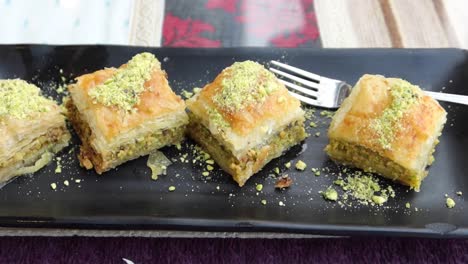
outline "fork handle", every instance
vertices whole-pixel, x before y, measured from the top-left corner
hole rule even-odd
[[[426,94],[437,100],[442,101],[456,103],[466,105],[468,105],[468,96],[464,95],[453,94],[449,94],[436,92],[425,91],[425,95]]]

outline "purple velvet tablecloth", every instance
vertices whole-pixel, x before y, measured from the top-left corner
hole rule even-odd
[[[37,237],[12,237],[0,239],[0,263],[125,263],[123,257],[136,263],[357,263],[419,263],[423,262],[436,263],[468,263],[468,240],[447,240],[404,238],[329,238],[307,239],[213,239],[153,238],[94,238],[72,237],[59,238]]]

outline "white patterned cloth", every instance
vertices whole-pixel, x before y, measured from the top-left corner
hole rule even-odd
[[[129,0],[36,0],[32,1],[24,0],[0,0],[0,44],[27,43],[54,44],[129,44],[132,14],[135,1]]]

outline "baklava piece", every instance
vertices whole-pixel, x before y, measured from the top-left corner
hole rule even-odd
[[[304,112],[299,101],[290,95],[284,85],[277,80],[275,76],[259,64],[251,61],[246,61],[235,63],[221,72],[212,83],[208,84],[198,93],[187,101],[190,121],[187,131],[189,136],[205,149],[223,170],[231,174],[240,187],[255,173],[262,169],[272,159],[280,156],[284,151],[297,144],[306,138],[306,133],[303,125],[304,119]]]
[[[135,56],[127,63],[118,68],[108,68],[78,77],[76,83],[69,86],[70,98],[66,104],[70,119],[82,143],[79,156],[80,164],[87,169],[94,168],[96,172],[100,174],[125,162],[147,154],[154,150],[165,146],[179,143],[183,138],[188,119],[185,109],[185,102],[172,91],[168,83],[166,73],[161,68],[160,62],[151,53],[142,53]]]
[[[384,77],[379,75],[364,75],[352,90],[351,94],[343,103],[334,116],[329,129],[328,134],[330,141],[325,150],[333,160],[371,172],[379,174],[384,177],[419,190],[422,181],[427,175],[426,167],[434,161],[433,154],[446,120],[446,113],[436,100],[424,94],[420,88],[401,79]]]
[[[70,135],[66,127],[65,118],[59,106],[53,101],[42,96],[39,88],[22,80],[16,79],[10,79],[8,80],[0,80],[0,132],[1,136],[0,145],[0,183],[6,182],[12,178],[19,175],[35,172],[49,163],[52,159],[53,155],[69,144]]]

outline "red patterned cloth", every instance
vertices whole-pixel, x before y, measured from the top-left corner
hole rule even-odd
[[[166,2],[166,10],[163,29],[163,46],[182,47],[218,47],[241,46],[305,47],[321,47],[318,28],[313,5],[313,0],[221,0],[173,0]]]

